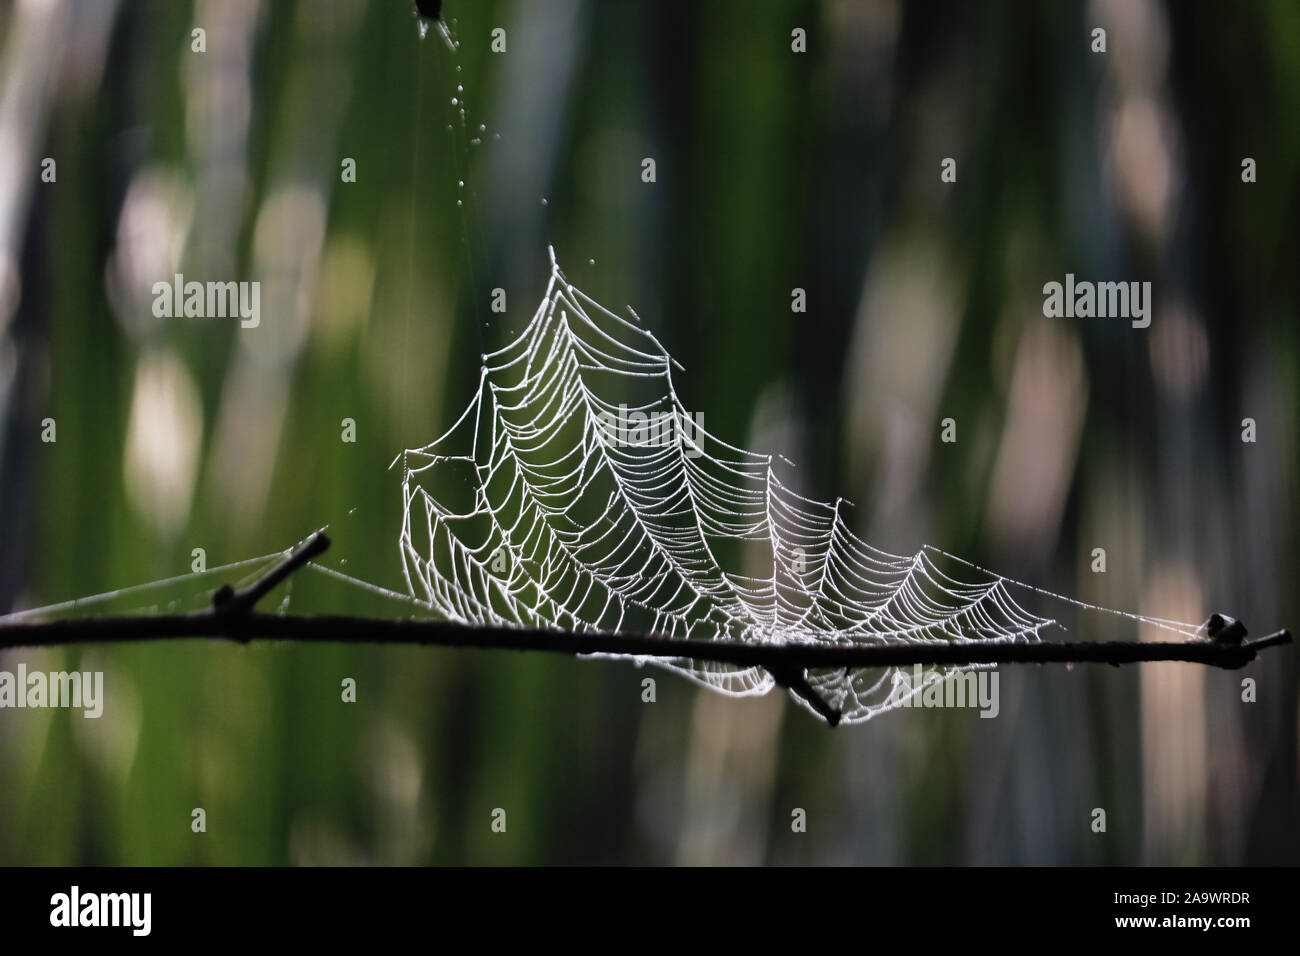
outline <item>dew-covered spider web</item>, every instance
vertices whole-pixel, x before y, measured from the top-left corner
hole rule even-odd
[[[779,456],[748,451],[717,438],[685,410],[672,379],[679,366],[629,307],[629,320],[610,312],[567,280],[552,256],[552,269],[543,299],[527,325],[507,346],[483,356],[478,390],[453,426],[430,445],[403,452],[399,546],[406,591],[394,590],[316,560],[308,565],[334,583],[361,589],[372,599],[400,603],[408,616],[435,614],[454,622],[754,643],[855,645],[987,641],[1027,644],[1064,625],[1064,613],[1113,615],[1180,639],[1206,638],[1205,626],[1104,608],[1007,578],[927,544],[911,556],[888,553],[866,543],[846,525],[847,501],[820,502],[797,493],[773,471]],[[170,613],[208,606],[216,583],[243,587],[291,554],[292,548],[103,593],[0,615],[0,625],[84,613]],[[851,724],[905,704],[948,675],[982,665],[961,665],[904,674],[902,668],[816,669],[805,674],[811,690]],[[777,682],[765,669],[710,661],[632,657],[672,669],[713,690],[737,696],[766,694]],[[293,590],[290,578],[275,611],[289,613]],[[791,697],[814,714],[818,710],[800,694]]]
[[[1101,609],[1013,581],[927,545],[911,557],[885,553],[863,541],[845,525],[844,501],[819,502],[796,493],[774,474],[774,456],[736,447],[709,432],[683,408],[672,377],[681,368],[632,312],[627,320],[603,307],[568,281],[551,254],[552,270],[544,297],[531,320],[509,345],[483,356],[479,389],[454,425],[432,444],[403,453],[401,552],[409,593],[453,622],[659,635],[708,641],[850,644],[988,641],[1037,642],[1058,620],[1027,611],[1011,592],[1027,593],[1096,612]],[[896,668],[810,670],[807,683],[849,723],[867,720],[925,689],[914,681],[899,695]],[[771,690],[775,679],[763,668],[688,660],[650,659],[726,695],[759,695]],[[1204,632],[1194,625],[1109,611],[1192,638]],[[925,681],[942,680],[952,668],[934,668]]]

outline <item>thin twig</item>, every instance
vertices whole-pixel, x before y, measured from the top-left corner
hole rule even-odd
[[[182,614],[95,616],[48,620],[0,621],[0,650],[26,647],[223,637],[243,643],[258,639],[536,651],[570,654],[705,661],[767,669],[780,685],[801,696],[833,726],[840,714],[816,694],[805,676],[812,670],[924,665],[941,666],[1012,663],[1104,663],[1116,666],[1140,662],[1179,661],[1230,669],[1244,667],[1263,649],[1291,643],[1293,637],[1286,629],[1248,641],[1241,622],[1215,614],[1206,624],[1207,638],[1164,642],[1009,642],[994,640],[957,640],[939,643],[884,641],[873,643],[762,643],[695,639],[595,631],[583,632],[470,624],[423,618],[393,619],[336,615],[270,614],[253,611],[253,606],[280,582],[330,545],[324,534],[318,532],[255,583],[238,592],[226,586],[216,592],[211,609]]]
[[[313,534],[270,570],[244,589],[236,591],[228,584],[222,586],[213,595],[213,613],[226,617],[249,614],[260,599],[291,574],[328,549],[331,542],[324,532],[318,531]]]
[[[818,694],[807,681],[806,670],[798,667],[768,665],[768,669],[778,685],[792,692],[809,704],[831,727],[837,726],[841,719],[842,713]]]

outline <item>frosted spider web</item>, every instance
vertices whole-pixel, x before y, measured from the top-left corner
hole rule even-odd
[[[455,622],[661,635],[702,640],[828,644],[921,643],[973,641],[1036,642],[1057,620],[1026,611],[1011,594],[1015,587],[1089,610],[1106,610],[1015,582],[927,545],[910,557],[891,554],[866,544],[845,525],[843,498],[827,504],[797,494],[773,473],[773,456],[740,449],[709,433],[686,412],[672,381],[677,364],[629,307],[631,322],[601,306],[567,280],[551,252],[552,269],[544,297],[527,326],[509,345],[483,356],[479,388],[455,424],[432,444],[402,453],[404,517],[399,541],[410,596]],[[809,670],[808,684],[853,724],[893,708],[957,668],[931,668],[923,681],[898,682],[898,668]],[[736,696],[766,694],[776,682],[764,668],[705,661],[648,658],[717,691]],[[1204,633],[1194,625],[1112,611],[1192,638]]]

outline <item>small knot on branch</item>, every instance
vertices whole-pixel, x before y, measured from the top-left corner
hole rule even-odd
[[[1212,640],[1221,645],[1236,646],[1241,645],[1248,633],[1241,621],[1214,612],[1203,625],[1207,634]]]

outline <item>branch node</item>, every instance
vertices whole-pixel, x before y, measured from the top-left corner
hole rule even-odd
[[[329,548],[330,540],[323,532],[319,531],[309,536],[303,543],[265,574],[244,589],[236,590],[226,583],[213,594],[212,613],[224,619],[246,617],[253,609],[257,602],[291,574]],[[251,636],[246,631],[230,635],[242,643],[248,643]]]
[[[768,665],[767,669],[778,685],[790,691],[806,702],[832,727],[837,726],[841,719],[841,711],[834,707],[812,688],[806,678],[806,670],[781,663],[780,665]]]

